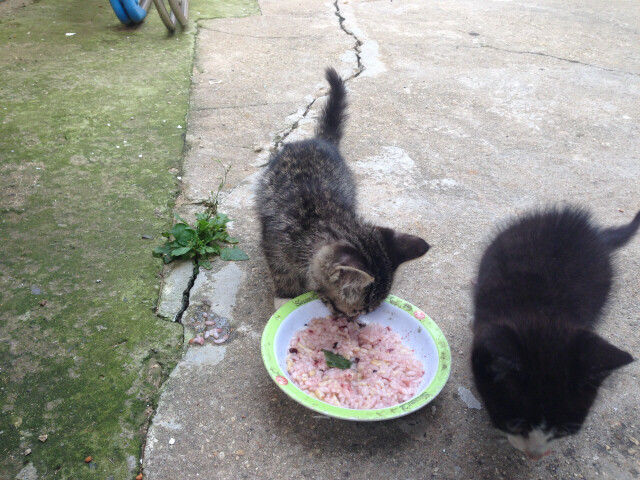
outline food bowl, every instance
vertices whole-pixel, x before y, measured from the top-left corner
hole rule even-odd
[[[406,346],[414,350],[415,357],[423,363],[425,373],[415,395],[405,402],[387,408],[359,410],[331,405],[309,395],[303,391],[290,379],[286,367],[286,358],[292,337],[313,318],[329,316],[330,312],[315,292],[308,292],[288,302],[275,312],[266,325],[262,336],[261,347],[264,364],[269,374],[283,392],[302,405],[321,414],[340,419],[359,421],[378,421],[391,419],[403,416],[422,408],[437,396],[444,386],[450,373],[451,353],[445,337],[437,325],[424,312],[413,305],[397,297],[391,295],[374,311],[357,318],[360,323],[377,323],[383,326],[388,326],[399,335]]]

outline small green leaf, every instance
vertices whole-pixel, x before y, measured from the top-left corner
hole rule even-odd
[[[170,254],[170,248],[166,242],[163,246],[156,247],[153,251],[153,255],[157,257],[161,257],[161,256]]]
[[[171,251],[171,255],[175,257],[177,257],[183,255],[192,250],[192,248],[188,246],[183,247],[179,248],[178,248]]]
[[[324,354],[326,363],[329,368],[347,369],[351,367],[351,361],[342,356],[341,356],[330,351],[325,349],[323,349]]]
[[[196,231],[187,225],[182,223],[177,223],[172,229],[170,233],[172,234],[177,242],[183,246],[187,245],[197,237]]]
[[[210,269],[212,268],[212,264],[208,261],[204,260],[200,260],[198,263],[198,265],[206,269]]]
[[[231,221],[226,214],[222,213],[218,213],[214,219],[215,225],[223,226],[227,223]]]
[[[235,248],[222,248],[220,252],[220,258],[224,260],[231,261],[238,261],[249,260],[248,255],[242,250],[238,248],[234,247]]]
[[[199,229],[198,234],[198,238],[200,242],[204,245],[211,243],[214,239],[212,234],[210,230],[204,231],[200,231]]]
[[[197,230],[200,232],[204,232],[210,230],[209,219],[207,218],[199,218],[197,221]]]
[[[189,228],[189,225],[185,223],[175,223],[169,233],[175,236],[176,233],[180,234],[185,228]]]
[[[196,258],[196,266],[201,266],[208,269],[212,268],[210,261],[206,260],[209,255],[220,255],[222,259],[230,261],[249,260],[248,256],[242,249],[229,247],[223,248],[222,244],[235,244],[239,241],[228,234],[226,224],[232,221],[226,214],[217,212],[217,203],[212,203],[210,208],[206,203],[207,209],[204,213],[195,213],[195,228],[188,224],[184,219],[174,212],[175,219],[179,222],[173,225],[171,231],[162,234],[168,240],[164,245],[153,250],[154,255],[163,258],[164,262],[168,263],[177,257],[186,258]]]

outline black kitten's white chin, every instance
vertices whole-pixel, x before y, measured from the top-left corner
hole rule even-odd
[[[541,428],[537,428],[529,432],[527,436],[519,435],[507,434],[507,438],[510,444],[527,455],[530,459],[537,460],[549,454],[553,449],[557,441],[553,438],[553,434],[545,432]]]

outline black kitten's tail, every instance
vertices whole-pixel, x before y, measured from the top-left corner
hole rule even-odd
[[[327,68],[326,73],[326,78],[331,88],[328,100],[324,106],[316,131],[317,136],[338,146],[343,134],[343,124],[346,117],[346,108],[347,104],[346,97],[346,89],[343,81],[338,74],[333,68]]]
[[[603,230],[601,234],[605,242],[610,246],[612,250],[620,247],[627,243],[634,235],[640,227],[640,210],[630,224],[620,227],[610,228]]]

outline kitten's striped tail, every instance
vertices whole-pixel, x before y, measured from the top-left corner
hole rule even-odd
[[[337,72],[332,68],[327,68],[326,73],[326,79],[330,86],[330,92],[329,97],[322,111],[320,119],[316,131],[317,136],[338,146],[343,134],[343,123],[347,116],[345,111],[347,106],[346,95],[346,89],[343,81]]]
[[[628,242],[640,228],[640,212],[638,212],[632,222],[624,226],[620,227],[609,228],[602,231],[601,235],[602,235],[606,243],[613,249],[619,248]]]

